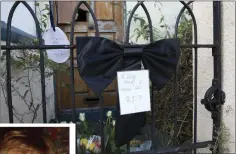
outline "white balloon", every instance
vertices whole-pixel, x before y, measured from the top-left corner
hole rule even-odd
[[[45,45],[68,45],[70,44],[68,39],[66,35],[59,27],[55,27],[55,32],[54,32],[52,27],[51,27],[44,33],[43,38],[45,42]],[[48,58],[57,63],[63,63],[67,61],[69,59],[70,55],[70,49],[47,49]]]

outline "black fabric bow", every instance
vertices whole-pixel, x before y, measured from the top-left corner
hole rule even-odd
[[[154,85],[158,90],[164,87],[164,86],[174,73],[179,59],[180,49],[180,44],[178,39],[165,39],[153,42],[143,47],[136,45],[120,45],[108,39],[100,37],[77,37],[76,40],[78,69],[81,77],[92,90],[95,94],[99,96],[102,92],[115,78],[117,74],[117,71],[128,70],[137,70],[141,69],[141,63],[143,64],[144,68],[149,70],[150,74],[150,79]],[[116,117],[115,140],[118,147],[128,143],[134,137],[140,132],[141,128],[145,125],[146,121],[146,113],[138,113],[126,115],[120,115],[120,110],[119,103],[117,103]]]

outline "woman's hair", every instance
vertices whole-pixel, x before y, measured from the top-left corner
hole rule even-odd
[[[54,147],[53,146],[53,142],[41,132],[36,130],[33,131],[33,129],[31,130],[25,129],[23,130],[11,130],[6,133],[0,145],[0,154],[55,154],[53,151]]]

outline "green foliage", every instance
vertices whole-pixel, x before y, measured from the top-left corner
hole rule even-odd
[[[35,4],[35,5],[38,10],[39,11],[35,14],[37,14],[39,19],[38,19],[40,24],[41,32],[44,33],[46,29],[49,24],[49,11],[50,7],[49,9],[49,4],[44,4],[44,8],[42,9],[41,10],[40,3],[36,1]]]
[[[145,40],[149,40],[150,36],[150,31],[148,22],[146,22],[145,17],[142,17],[137,14],[134,14],[133,18],[135,23],[136,23],[140,24],[138,25],[139,27],[135,29],[134,30],[134,35],[130,38],[136,37],[136,42],[141,38]],[[156,40],[161,37],[160,33],[160,29],[156,28],[157,27],[152,27],[153,32],[154,36],[153,36],[155,41]],[[132,12],[130,11],[127,13],[129,14]]]
[[[148,41],[150,38],[150,33],[149,24],[146,20],[145,21],[146,17],[143,17],[137,14],[134,14],[133,18],[135,23],[138,24],[138,28],[135,28],[134,33],[134,35],[130,38],[135,37],[136,37],[136,43],[140,38]],[[166,24],[164,19],[164,15],[162,14],[161,7],[155,3],[154,2],[155,7],[157,7],[161,16],[159,23],[160,26],[158,27],[152,27],[153,35],[153,39],[156,40],[161,39],[168,38],[172,37],[170,33],[170,27]],[[165,30],[165,33],[162,33],[163,30]],[[127,13],[129,14],[132,12],[130,11]],[[159,1],[158,3],[161,4]]]

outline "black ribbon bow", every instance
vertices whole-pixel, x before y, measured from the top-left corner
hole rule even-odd
[[[108,39],[100,37],[76,37],[77,59],[78,69],[81,77],[92,90],[95,94],[99,96],[102,92],[115,78],[117,74],[117,71],[128,70],[136,70],[141,69],[141,63],[143,64],[144,68],[149,70],[150,74],[150,79],[157,90],[162,89],[174,73],[179,59],[180,51],[180,43],[178,39],[165,39],[153,42],[149,44],[144,46],[132,45],[120,45]],[[141,128],[145,125],[146,121],[146,113],[138,113],[126,115],[120,115],[120,110],[119,103],[117,103],[115,136],[116,146],[121,146],[128,143],[134,137],[140,132]]]

